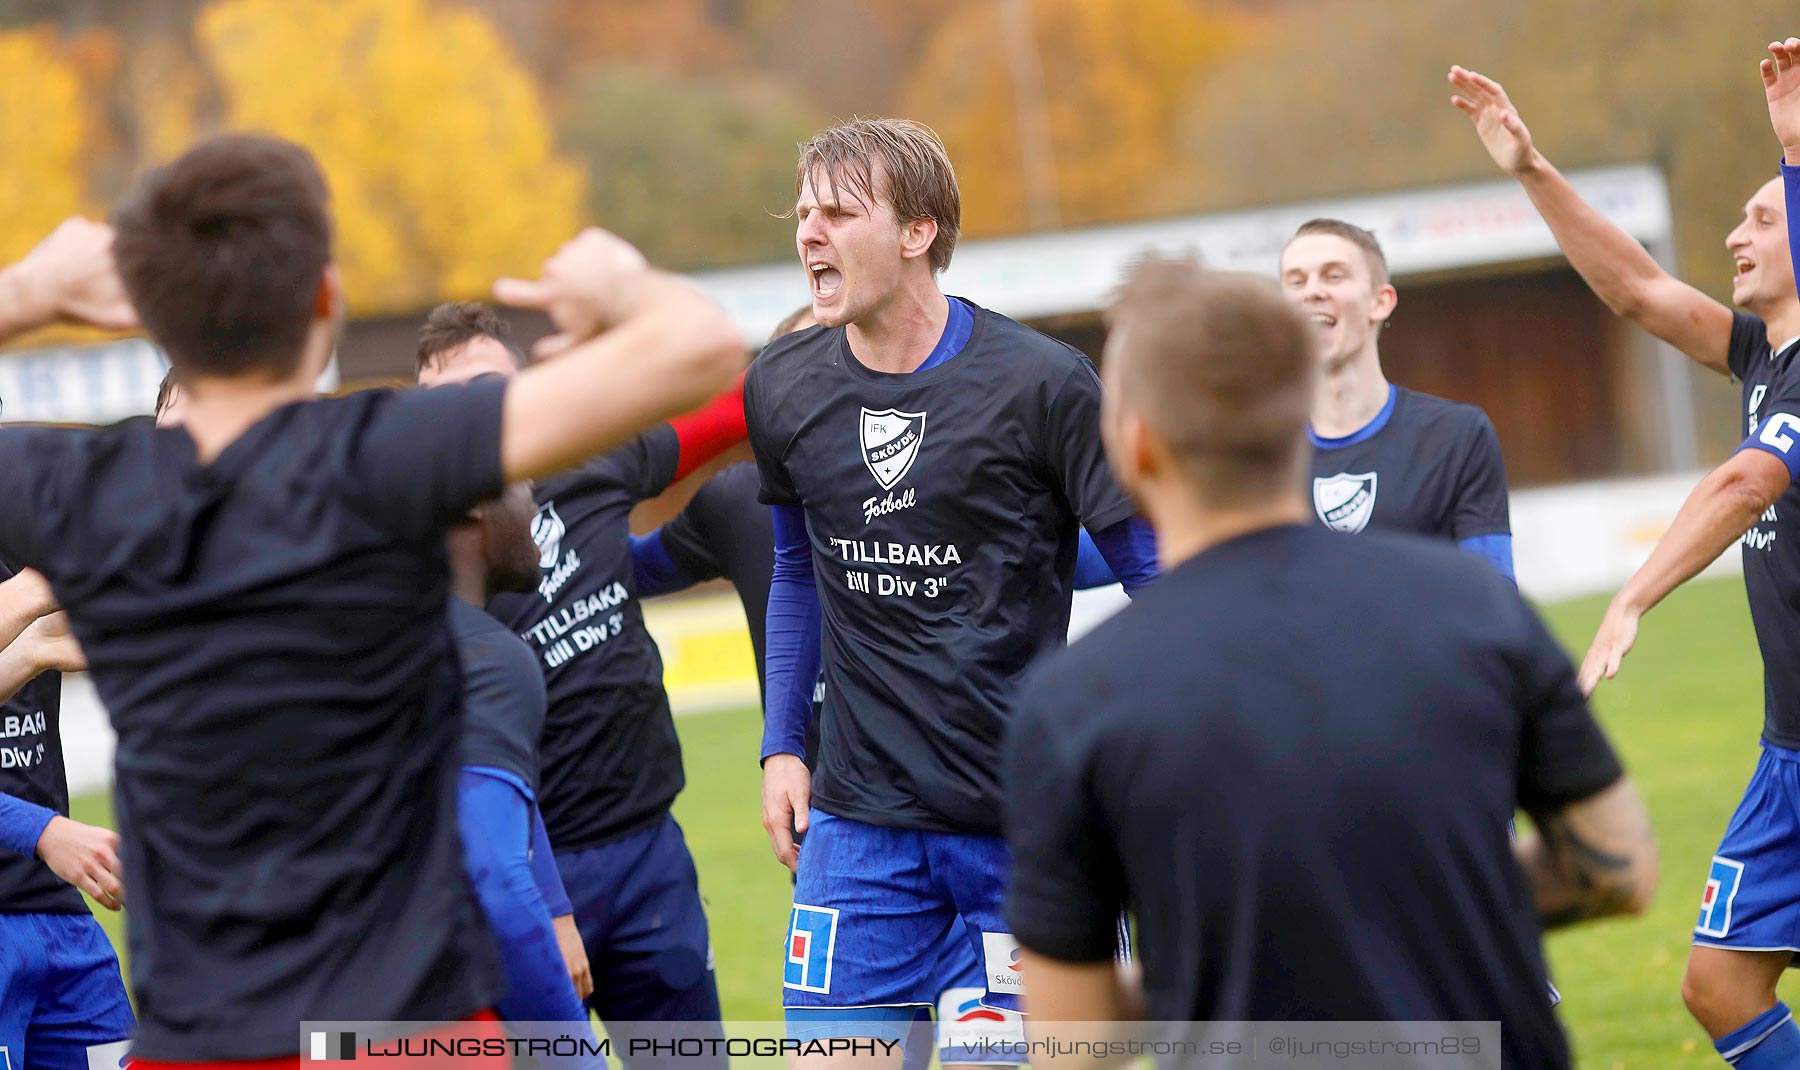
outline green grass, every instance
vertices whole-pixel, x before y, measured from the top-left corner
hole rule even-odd
[[[1762,699],[1760,667],[1739,580],[1698,583],[1678,593],[1649,617],[1619,679],[1602,685],[1596,707],[1650,804],[1662,852],[1664,883],[1653,907],[1644,917],[1598,923],[1556,934],[1548,941],[1556,978],[1565,995],[1562,1016],[1584,1070],[1711,1068],[1719,1064],[1709,1042],[1681,1007],[1679,983],[1706,867],[1757,758]],[[759,771],[755,759],[761,723],[753,710],[678,718],[690,783],[675,808],[699,867],[710,916],[725,1017],[737,1020],[771,1020],[779,1015],[779,970],[789,891],[787,873],[773,861],[760,825]],[[1597,623],[1605,600],[1595,599],[1549,607],[1548,618],[1566,645],[1579,656]],[[104,824],[111,817],[107,798],[92,794],[75,800],[74,817]],[[97,910],[119,947],[118,916]],[[1783,996],[1793,1003],[1800,993],[1789,985]]]

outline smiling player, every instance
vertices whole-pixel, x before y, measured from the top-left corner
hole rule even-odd
[[[1764,664],[1765,702],[1761,760],[1710,866],[1682,987],[1683,1000],[1724,1057],[1742,1067],[1790,1066],[1800,1055],[1800,1033],[1775,990],[1800,941],[1800,896],[1795,895],[1796,773],[1800,766],[1800,624],[1794,593],[1800,586],[1800,549],[1791,526],[1800,504],[1792,436],[1785,433],[1800,416],[1800,378],[1794,361],[1800,318],[1779,177],[1756,189],[1725,243],[1733,259],[1732,309],[1663,271],[1642,246],[1587,204],[1539,151],[1503,86],[1477,73],[1453,66],[1449,80],[1462,93],[1452,101],[1470,119],[1490,156],[1525,189],[1571,263],[1606,304],[1709,369],[1742,382],[1747,440],[1694,489],[1649,558],[1611,602],[1579,673],[1585,691],[1614,674],[1633,645],[1641,616],[1738,541],[1751,614]]]
[[[1490,561],[1504,576],[1513,577],[1508,500],[1502,456],[1492,425],[1482,410],[1392,385],[1382,371],[1377,342],[1398,301],[1381,247],[1371,231],[1339,220],[1317,218],[1302,225],[1281,254],[1280,273],[1285,293],[1305,311],[1317,334],[1322,368],[1307,434],[1313,447],[1310,492],[1316,515],[1325,526],[1346,533],[1382,529],[1446,538]]]

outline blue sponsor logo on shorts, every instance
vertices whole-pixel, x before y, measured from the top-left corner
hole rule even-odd
[[[1696,929],[1697,934],[1712,937],[1726,937],[1730,931],[1732,903],[1742,882],[1744,864],[1730,859],[1714,856],[1705,888]]]
[[[839,911],[834,908],[813,907],[795,903],[787,939],[787,952],[783,987],[817,993],[829,993],[835,940]]]

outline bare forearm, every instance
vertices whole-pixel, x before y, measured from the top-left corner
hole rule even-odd
[[[1127,1029],[1119,1023],[1142,1020],[1142,989],[1135,972],[1124,970],[1113,962],[1083,963],[1061,962],[1025,949],[1021,959],[1026,983],[1025,998],[1029,1029],[1052,1031],[1058,1037],[1093,1042],[1072,1054],[1032,1060],[1062,1070],[1095,1070],[1118,1062],[1120,1058],[1088,1053],[1106,1051],[1109,1043],[1127,1038]]]
[[[1617,314],[1637,318],[1642,287],[1665,274],[1643,246],[1581,198],[1572,185],[1542,154],[1533,149],[1530,164],[1515,175],[1573,267],[1601,299]]]
[[[1723,468],[1711,472],[1686,500],[1668,530],[1649,557],[1615,598],[1615,602],[1640,614],[1648,611],[1676,588],[1699,573],[1742,536],[1769,507],[1773,499]]]
[[[1514,172],[1562,250],[1586,283],[1611,309],[1715,372],[1729,376],[1728,353],[1733,322],[1732,310],[1664,271],[1641,244],[1581,198],[1568,180],[1534,149],[1526,165]]]
[[[0,342],[43,325],[50,319],[39,294],[16,264],[0,270]]]
[[[29,636],[12,641],[0,653],[0,703],[7,700],[43,671],[43,666],[35,655],[35,644]]]
[[[559,471],[622,442],[654,422],[686,412],[723,389],[742,368],[745,356],[741,339],[726,315],[689,283],[672,276],[656,275],[649,280],[632,316],[605,333],[521,374],[508,391],[503,460],[508,479],[535,477]]]
[[[57,606],[46,581],[33,570],[25,570],[0,583],[0,647],[11,645],[39,618],[56,610]]]
[[[1647,811],[1630,780],[1622,779],[1599,794],[1556,813],[1534,815],[1540,830],[1522,834],[1514,844],[1515,856],[1524,871],[1544,927],[1556,928],[1591,919],[1641,911],[1647,907],[1658,883],[1658,857]]]

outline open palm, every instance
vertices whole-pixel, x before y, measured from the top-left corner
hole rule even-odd
[[[1771,43],[1768,47],[1770,58],[1761,61],[1761,72],[1772,126],[1787,155],[1789,165],[1800,165],[1800,38],[1789,37],[1785,42]]]
[[[1451,98],[1451,102],[1470,119],[1485,147],[1498,166],[1509,174],[1517,174],[1529,164],[1534,152],[1531,135],[1501,85],[1485,76],[1458,66],[1452,66],[1448,81],[1462,93]]]

